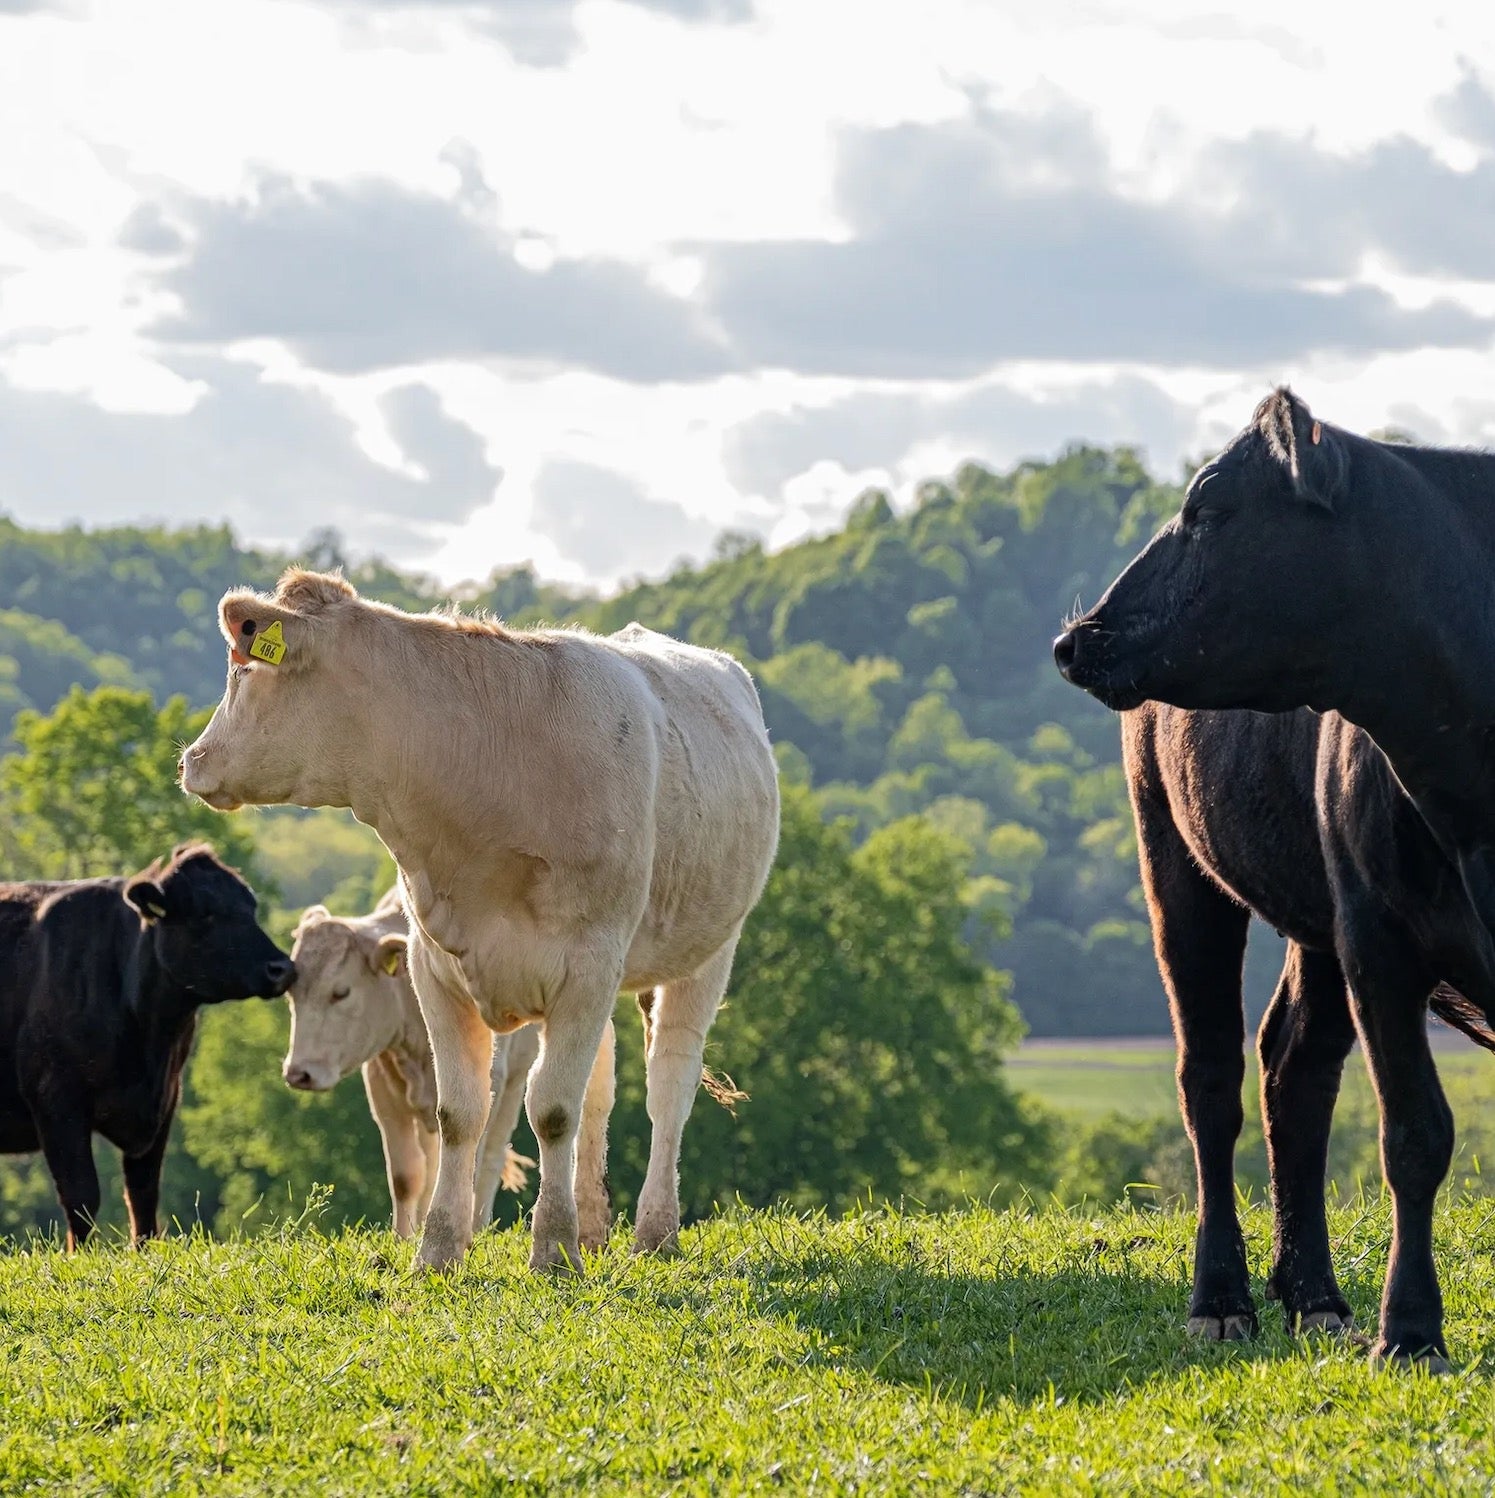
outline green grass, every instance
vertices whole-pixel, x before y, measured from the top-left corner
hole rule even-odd
[[[1183,1332],[1192,1224],[1183,1215],[1140,1211],[904,1215],[880,1211],[836,1222],[740,1212],[685,1233],[685,1254],[671,1262],[632,1261],[620,1236],[580,1282],[529,1277],[520,1232],[486,1235],[465,1269],[445,1280],[412,1277],[410,1248],[379,1232],[326,1238],[308,1229],[244,1243],[183,1238],[134,1254],[110,1246],[69,1258],[42,1246],[1,1259],[0,1489],[111,1493],[863,1492],[1016,1493],[1488,1492],[1495,1469],[1495,1333],[1495,1207],[1470,1201],[1440,1211],[1439,1247],[1458,1374],[1441,1380],[1372,1371],[1355,1345],[1289,1339],[1270,1308],[1258,1342],[1224,1347],[1195,1344]],[[1344,1289],[1364,1319],[1372,1319],[1390,1226],[1383,1203],[1337,1212],[1334,1225]],[[1258,1209],[1246,1214],[1253,1270],[1264,1270],[1269,1221]]]
[[[1137,1118],[1177,1114],[1177,1098],[1174,1080],[1174,1047],[1170,1040],[1107,1041],[1099,1040],[1046,1040],[1025,1042],[1004,1064],[1012,1085],[1062,1112],[1090,1121],[1114,1112]],[[1488,1082],[1495,1067],[1489,1055],[1445,1032],[1438,1035],[1435,1053],[1439,1070],[1447,1085],[1457,1088],[1465,1078]],[[1345,1066],[1345,1086],[1348,1096],[1370,1096],[1364,1061],[1357,1047]],[[1257,1086],[1254,1056],[1248,1056],[1246,1090],[1253,1092]]]
[[[1026,1042],[1006,1062],[1007,1075],[1012,1085],[1063,1112],[1091,1120],[1114,1112],[1137,1118],[1176,1112],[1173,1045],[1170,1041],[1118,1043],[1099,1040],[1063,1042],[1052,1041]]]

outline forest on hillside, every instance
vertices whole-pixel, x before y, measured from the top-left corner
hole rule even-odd
[[[372,561],[351,564],[336,533],[313,533],[294,559],[243,546],[226,527],[29,531],[0,518],[0,859],[9,878],[65,878],[139,868],[183,837],[207,837],[255,883],[270,931],[287,947],[300,910],[319,900],[341,915],[367,912],[392,881],[393,864],[373,833],[342,811],[275,808],[222,816],[183,796],[173,782],[177,749],[197,733],[222,690],[224,663],[215,603],[232,585],[270,586],[288,561],[344,569],[364,594],[417,610],[455,601],[523,626],[569,621],[607,632],[632,621],[737,653],[756,673],[781,767],[785,799],[780,858],[750,923],[707,1056],[751,1095],[734,1115],[705,1101],[695,1110],[682,1159],[683,1206],[694,1217],[725,1199],[845,1208],[860,1200],[1114,1199],[1142,1180],[1167,1197],[1188,1191],[1193,1170],[1177,1119],[1061,1116],[1014,1089],[1004,1060],[1022,1035],[1159,1035],[1167,1013],[1148,943],[1114,717],[1057,677],[1048,644],[1076,600],[1092,600],[1180,498],[1129,451],[1083,447],[1000,474],[969,464],[898,511],[883,493],[864,494],[837,532],[771,554],[748,536],[724,535],[711,561],[600,599],[555,590],[525,568],[501,570],[449,597],[430,580]],[[292,1093],[279,1079],[289,1020],[283,1003],[226,1004],[205,1016],[167,1164],[165,1211],[179,1221],[250,1230],[318,1209],[336,1221],[383,1220],[388,1206],[378,1142],[356,1079],[318,1097]],[[645,1163],[648,1130],[632,1001],[620,1005],[619,1098],[611,1133],[615,1202],[626,1210]],[[53,1191],[39,1158],[0,1160],[0,1233],[53,1222]],[[1336,1134],[1346,1181],[1374,1162],[1374,1128],[1366,1118]],[[1270,938],[1248,961],[1259,1000],[1276,976]],[[99,1147],[107,1213],[118,1215],[118,1160]],[[1242,1180],[1264,1170],[1258,1127],[1248,1124]]]
[[[786,779],[810,787],[827,819],[847,818],[855,842],[899,818],[918,813],[967,846],[971,936],[983,958],[1012,975],[1012,996],[1034,1036],[1163,1034],[1168,1020],[1146,933],[1114,717],[1057,677],[1048,642],[1076,600],[1092,600],[1180,498],[1176,487],[1153,478],[1133,450],[1075,446],[1055,460],[997,473],[973,464],[922,486],[904,514],[876,490],[859,498],[841,531],[770,554],[747,535],[724,534],[712,561],[598,600],[543,585],[527,567],[497,572],[459,592],[463,605],[488,609],[518,625],[572,620],[606,632],[635,619],[688,640],[733,650],[755,671]],[[213,619],[217,598],[231,585],[269,586],[289,558],[242,546],[226,528],[29,531],[0,518],[0,735],[23,708],[48,712],[73,685],[136,688],[198,708],[218,698],[223,654]],[[343,565],[363,592],[410,609],[449,601],[433,581],[374,562],[348,566],[341,537],[327,530],[312,534],[296,559],[318,567]],[[357,837],[323,823],[332,854],[302,851],[328,876],[351,873],[336,856]],[[1254,988],[1270,984],[1276,953],[1257,957]],[[293,874],[287,895],[325,895]],[[283,826],[270,839],[286,849],[299,840]]]

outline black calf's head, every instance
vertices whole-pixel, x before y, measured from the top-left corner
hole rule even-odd
[[[159,860],[129,881],[123,894],[143,919],[158,962],[171,977],[204,1003],[283,995],[294,981],[294,965],[256,923],[256,898],[243,878],[220,862],[210,847],[200,843],[180,845],[166,862]]]
[[[1054,643],[1055,661],[1064,677],[1119,711],[1152,699],[1188,708],[1252,708],[1271,711],[1312,704],[1330,643],[1328,629],[1367,573],[1346,508],[1352,438],[1315,420],[1306,405],[1284,388],[1276,391],[1257,408],[1250,425],[1192,479],[1181,510],[1117,579],[1095,607],[1068,627]]]

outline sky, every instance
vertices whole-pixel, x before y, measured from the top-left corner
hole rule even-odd
[[[1495,7],[1427,3],[1402,24],[1367,24],[1363,7],[1268,0],[1217,11],[1159,0],[917,0],[0,0],[0,508],[28,525],[228,522],[245,540],[292,549],[318,527],[338,527],[354,556],[376,553],[454,584],[528,561],[546,579],[604,589],[708,555],[723,530],[755,533],[773,547],[834,528],[859,493],[875,484],[909,504],[916,484],[974,459],[998,466],[1053,456],[1071,441],[1134,444],[1167,479],[1225,442],[1271,385],[1288,380],[1322,418],[1363,431],[1394,425],[1432,442],[1495,443],[1495,65]]]

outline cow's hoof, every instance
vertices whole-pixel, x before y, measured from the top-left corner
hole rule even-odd
[[[1188,1334],[1201,1340],[1217,1342],[1250,1340],[1256,1333],[1256,1319],[1254,1315],[1230,1315],[1226,1316],[1191,1316],[1187,1323]]]
[[[529,1263],[531,1271],[562,1277],[576,1276],[583,1272],[583,1262],[579,1243],[574,1240],[566,1244],[555,1242],[543,1244],[537,1240],[533,1243]]]
[[[1334,1309],[1321,1309],[1303,1313],[1290,1320],[1290,1329],[1298,1334],[1319,1333],[1332,1336],[1345,1336],[1353,1331],[1354,1313],[1347,1310],[1342,1312]]]
[[[449,1214],[443,1210],[430,1212],[423,1229],[421,1243],[415,1259],[415,1267],[418,1272],[445,1272],[460,1263],[468,1246],[454,1230]]]
[[[1398,1348],[1387,1348],[1384,1343],[1378,1343],[1370,1352],[1370,1362],[1373,1369],[1384,1369],[1432,1376],[1450,1374],[1452,1370],[1451,1363],[1445,1354],[1433,1348],[1428,1348],[1416,1354],[1409,1354]]]
[[[636,1255],[646,1254],[665,1258],[677,1256],[680,1252],[678,1228],[671,1228],[661,1231],[651,1231],[649,1225],[645,1224],[636,1228],[631,1251]]]

